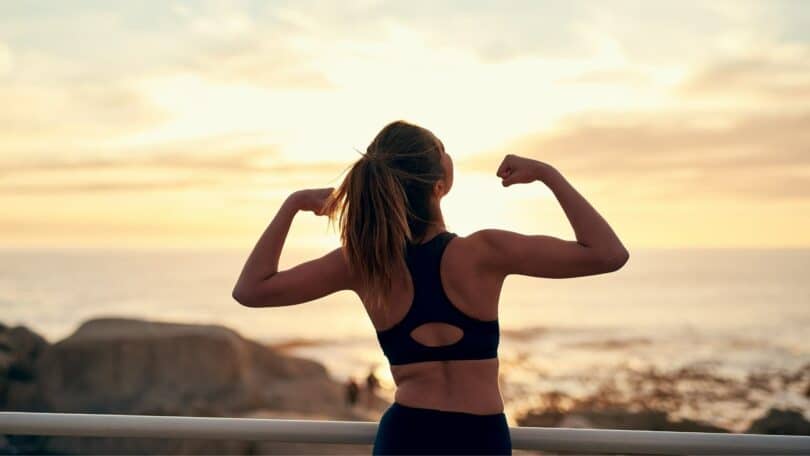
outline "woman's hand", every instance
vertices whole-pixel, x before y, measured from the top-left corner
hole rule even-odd
[[[497,176],[502,178],[502,185],[505,187],[518,183],[530,183],[542,178],[545,169],[551,167],[547,164],[536,160],[509,154],[504,158],[497,171]]]
[[[329,197],[334,191],[334,187],[328,187],[330,188],[306,189],[297,191],[290,195],[288,199],[291,204],[298,210],[309,211],[317,215],[324,215],[323,209]]]

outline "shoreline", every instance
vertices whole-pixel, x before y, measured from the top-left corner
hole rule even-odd
[[[23,326],[9,327],[0,322],[0,410],[218,416],[274,415],[315,419],[377,420],[392,399],[375,395],[368,407],[346,407],[344,385],[317,356],[303,356],[295,352],[322,345],[323,341],[301,338],[268,344],[249,339],[224,326],[108,317],[85,320],[71,335],[52,343]],[[511,413],[514,425],[693,431],[700,432],[805,432],[807,409],[793,410],[790,403],[756,408],[756,397],[783,394],[810,399],[810,361],[796,370],[750,373],[744,380],[725,376],[709,364],[667,369],[646,368],[630,365],[585,377],[580,374],[568,380],[535,370],[534,389],[521,391],[521,382],[509,378],[525,365],[518,359],[504,360],[505,399],[522,400],[521,413]],[[651,341],[630,336],[625,341],[608,338],[598,342],[571,341],[574,346],[591,350],[617,351],[636,346],[648,349]],[[726,418],[705,419],[688,411],[724,402],[748,403],[747,410],[728,408]],[[560,388],[574,380],[591,386],[584,394],[572,394]],[[62,442],[59,437],[40,440],[40,445]],[[547,333],[539,330],[531,336],[542,339]],[[517,340],[527,335],[516,331]]]

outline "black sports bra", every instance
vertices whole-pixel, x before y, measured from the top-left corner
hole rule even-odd
[[[377,332],[377,338],[384,353],[391,365],[396,365],[427,361],[451,360],[486,359],[497,357],[497,350],[499,342],[499,327],[498,320],[483,321],[466,315],[453,305],[447,296],[441,283],[440,268],[441,259],[446,247],[456,234],[445,231],[423,244],[411,244],[406,247],[406,262],[413,282],[414,294],[412,303],[404,318],[390,328]],[[464,330],[461,339],[449,345],[435,346],[423,345],[411,337],[411,331],[424,324],[433,322],[447,323]]]

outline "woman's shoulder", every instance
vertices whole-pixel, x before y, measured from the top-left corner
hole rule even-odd
[[[506,256],[514,255],[515,251],[523,248],[526,236],[516,232],[494,228],[484,228],[464,236],[459,236],[453,256],[477,270],[489,271],[493,269],[498,270],[497,263],[504,261]]]
[[[461,235],[452,233],[454,239],[451,245],[455,255],[461,257],[467,262],[473,264],[479,262],[496,250],[498,243],[502,241],[505,231],[496,229],[482,229],[466,235]]]
[[[489,228],[485,228],[471,233],[465,236],[458,235],[459,243],[464,245],[465,249],[472,249],[473,252],[485,250],[497,249],[499,245],[520,234],[514,232],[501,229]]]

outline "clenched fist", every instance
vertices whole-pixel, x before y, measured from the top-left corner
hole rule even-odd
[[[505,187],[518,183],[529,183],[539,179],[541,177],[543,169],[549,165],[542,162],[535,160],[510,154],[505,156],[496,173],[498,177],[502,178],[502,185]]]
[[[324,215],[323,209],[328,199],[334,190],[333,186],[328,188],[306,189],[297,191],[290,195],[290,199],[298,210],[309,211],[317,215]]]

